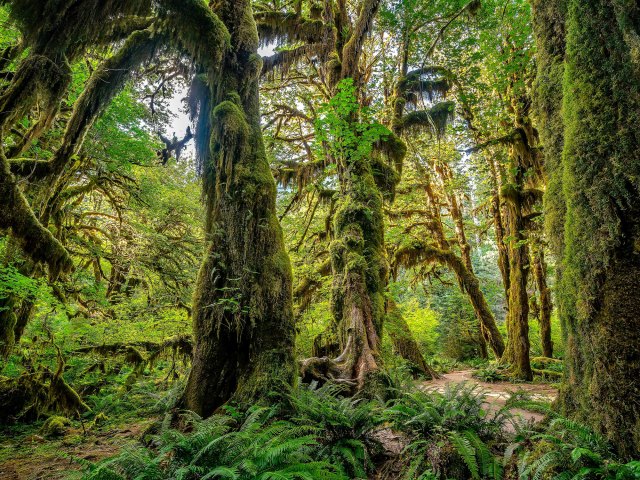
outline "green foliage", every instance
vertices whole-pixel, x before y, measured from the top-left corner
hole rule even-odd
[[[518,471],[521,478],[531,478],[535,479],[552,478],[560,480],[604,479],[630,480],[640,478],[640,463],[636,461],[621,463],[614,455],[611,445],[602,437],[585,425],[557,416],[542,433],[522,432],[517,435],[516,442],[508,447],[505,457],[508,462],[515,453],[518,457]]]
[[[478,370],[474,371],[473,376],[478,379],[487,382],[491,383],[495,382],[508,380],[508,375],[505,375],[505,369],[500,367],[499,365],[489,365],[485,367]]]
[[[318,445],[315,439],[317,432],[312,427],[296,425],[290,422],[273,419],[274,409],[256,407],[248,411],[243,422],[237,423],[232,417],[215,415],[206,420],[193,417],[190,421],[192,432],[187,435],[171,428],[166,420],[163,424],[158,441],[160,445],[156,454],[141,449],[128,451],[91,469],[85,477],[88,480],[119,479],[207,479],[224,478],[237,480],[298,479],[345,479],[326,461],[314,461],[311,454]]]
[[[420,472],[435,472],[438,478],[446,478],[455,472],[459,475],[464,474],[458,470],[464,466],[467,475],[474,479],[486,478],[495,479],[503,478],[501,465],[491,451],[488,442],[501,438],[503,428],[509,414],[501,410],[491,415],[482,409],[486,397],[474,387],[463,385],[448,387],[444,393],[416,391],[407,393],[398,399],[391,402],[384,415],[394,426],[408,434],[411,440],[405,451],[411,454],[405,473],[407,479],[420,478]]]
[[[68,418],[54,415],[48,418],[43,425],[40,430],[43,435],[47,437],[52,437],[61,436],[65,434],[71,424],[70,420]]]
[[[316,137],[319,148],[323,151],[326,147],[332,157],[344,162],[355,162],[370,157],[375,143],[388,136],[392,133],[381,124],[372,120],[371,112],[366,108],[361,106],[357,98],[357,90],[353,80],[348,78],[341,81],[337,86],[337,94],[318,112],[318,119],[315,123]]]
[[[426,307],[424,308],[420,306],[418,299],[415,297],[400,305],[404,317],[415,339],[424,355],[433,355],[437,352],[439,344],[439,332],[438,326],[442,320],[438,313],[430,308]]]
[[[287,408],[283,413],[290,416],[290,420],[301,427],[306,426],[312,427],[319,433],[318,438],[321,445],[318,458],[328,459],[330,463],[337,466],[342,474],[349,478],[366,478],[373,468],[369,454],[381,448],[370,434],[382,422],[381,407],[376,402],[344,397],[344,389],[336,385],[326,384],[318,389],[301,385],[289,394]]]

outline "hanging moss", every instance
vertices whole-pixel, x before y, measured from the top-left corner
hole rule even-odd
[[[382,194],[385,200],[392,202],[395,197],[395,188],[400,181],[400,177],[395,168],[378,159],[373,159],[372,164],[372,169],[375,182],[378,188]]]
[[[10,229],[23,251],[28,252],[32,259],[37,262],[41,261],[49,265],[50,278],[56,278],[62,272],[69,271],[73,265],[70,257],[60,242],[38,221],[18,186],[15,178],[9,170],[9,165],[5,157],[0,152],[0,195],[5,201],[5,208],[0,211],[0,228]]]
[[[407,154],[407,145],[399,136],[394,133],[391,133],[376,143],[375,147],[377,151],[385,156],[388,160],[388,162],[394,166],[399,181],[402,173],[404,161]]]
[[[312,56],[321,49],[321,44],[306,44],[293,48],[282,50],[264,59],[262,73],[268,80],[272,80],[275,78],[275,74],[278,73],[283,76],[286,75],[291,67],[305,57]]]
[[[304,42],[308,44],[318,44],[319,41],[325,28],[324,22],[320,19],[310,19],[291,13],[286,13],[271,11],[264,11],[255,13],[258,32],[260,38],[261,46],[266,46],[273,43],[282,44],[286,42],[292,44],[299,42]]]
[[[410,72],[398,82],[398,92],[409,104],[416,105],[419,98],[425,98],[430,102],[439,101],[445,98],[452,87],[452,83],[449,77],[452,73],[441,67],[431,66],[422,68]]]
[[[131,75],[141,64],[152,57],[161,38],[148,30],[136,32],[130,36],[124,46],[112,56],[105,60],[93,74],[83,92],[74,105],[74,110],[67,124],[62,143],[54,155],[53,159],[48,162],[36,161],[12,161],[12,172],[30,176],[34,179],[41,179],[48,176],[59,175],[73,156],[77,154],[82,145],[86,134],[99,116],[107,107],[115,96],[120,92]]]
[[[39,94],[44,98],[43,106],[46,118],[52,119],[57,112],[61,98],[71,81],[71,69],[64,59],[62,62],[54,60],[47,56],[33,53],[21,62],[14,76],[10,85],[0,96],[0,133],[7,130],[8,126],[22,117],[32,106]]]
[[[200,67],[207,71],[214,70],[218,68],[226,51],[230,46],[230,37],[229,32],[219,17],[201,0],[164,0],[161,4],[161,13],[164,17],[165,24],[163,28],[172,38],[173,43],[194,59]]]

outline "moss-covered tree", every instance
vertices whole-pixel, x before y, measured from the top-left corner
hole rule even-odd
[[[626,456],[640,453],[640,399],[639,395],[640,363],[637,352],[640,341],[640,303],[637,291],[640,280],[640,257],[637,252],[640,224],[640,196],[638,180],[640,173],[640,137],[636,127],[640,119],[640,79],[637,68],[638,5],[631,2],[608,0],[568,0],[566,4],[566,58],[564,66],[562,119],[564,126],[564,145],[561,168],[552,170],[552,178],[555,183],[562,174],[563,202],[558,203],[558,192],[552,191],[549,198],[556,212],[566,208],[563,233],[555,228],[550,230],[555,245],[563,245],[563,272],[559,298],[563,322],[567,330],[567,385],[562,398],[563,409],[584,419],[609,437]],[[556,30],[539,32],[545,40],[543,54],[560,69],[558,53],[563,49],[551,47],[560,41]],[[565,2],[553,1],[554,15],[562,18]],[[547,122],[546,128],[553,128],[553,115]]]
[[[200,119],[196,132],[199,160],[204,177],[207,217],[208,252],[198,277],[193,309],[195,341],[193,363],[182,404],[202,415],[209,415],[226,402],[250,403],[285,384],[291,384],[296,376],[293,355],[294,329],[293,322],[291,269],[275,210],[276,187],[265,153],[260,125],[258,84],[262,63],[257,53],[258,37],[249,0],[226,0],[215,5],[215,11],[230,34],[231,47],[225,54],[221,70],[211,68],[201,75],[204,88],[195,91]]]

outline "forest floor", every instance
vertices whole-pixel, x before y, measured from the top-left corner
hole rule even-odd
[[[551,403],[557,398],[558,390],[549,384],[543,383],[514,383],[506,381],[486,382],[473,377],[474,370],[468,369],[454,371],[444,374],[439,379],[421,382],[420,389],[428,391],[444,392],[448,386],[456,385],[464,383],[478,386],[479,390],[486,393],[486,399],[485,404],[488,412],[493,413],[504,407],[508,399],[515,394],[524,392],[532,400]],[[509,410],[516,421],[520,421],[537,423],[544,418],[542,414],[518,408],[514,408]],[[508,422],[507,427],[511,432],[514,427],[513,423]]]
[[[139,445],[149,427],[161,417],[154,415],[149,415],[136,418],[130,411],[127,417],[86,432],[78,426],[69,430],[62,438],[46,439],[39,435],[37,425],[27,426],[0,432],[0,480],[73,480],[81,478],[83,467],[90,462],[96,462],[118,454],[124,449]],[[474,369],[464,369],[447,373],[437,380],[419,382],[419,388],[428,391],[444,392],[448,386],[453,386],[464,383],[471,385],[477,385],[479,390],[486,394],[486,409],[490,414],[501,409],[513,394],[523,393],[533,400],[552,402],[557,397],[557,389],[545,383],[516,384],[504,381],[490,383],[473,377]],[[378,431],[378,439],[391,455],[400,455],[406,444],[406,439],[387,428]],[[543,415],[530,411],[515,408],[510,410],[515,421],[538,422],[543,419]],[[508,423],[506,429],[513,431],[513,425]]]
[[[71,480],[81,478],[83,466],[89,462],[96,462],[117,455],[125,448],[139,445],[143,433],[155,419],[140,419],[138,423],[132,423],[128,425],[112,426],[101,431],[89,432],[86,436],[81,429],[73,428],[61,439],[46,439],[36,433],[26,431],[22,434],[0,437],[0,480]]]

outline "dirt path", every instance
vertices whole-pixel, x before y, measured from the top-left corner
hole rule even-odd
[[[443,375],[440,379],[422,382],[420,386],[421,390],[444,392],[447,386],[465,383],[472,385],[478,385],[486,394],[487,399],[485,404],[488,411],[494,412],[503,407],[513,392],[522,391],[529,393],[533,400],[539,400],[549,402],[554,401],[557,397],[558,391],[549,385],[543,384],[515,384],[508,382],[499,382],[491,383],[482,381],[477,379],[472,376],[474,370],[462,370],[451,372]],[[542,414],[517,408],[509,409],[516,421],[532,422],[536,423],[540,421],[545,417]],[[509,430],[514,429],[513,425],[507,425]]]

